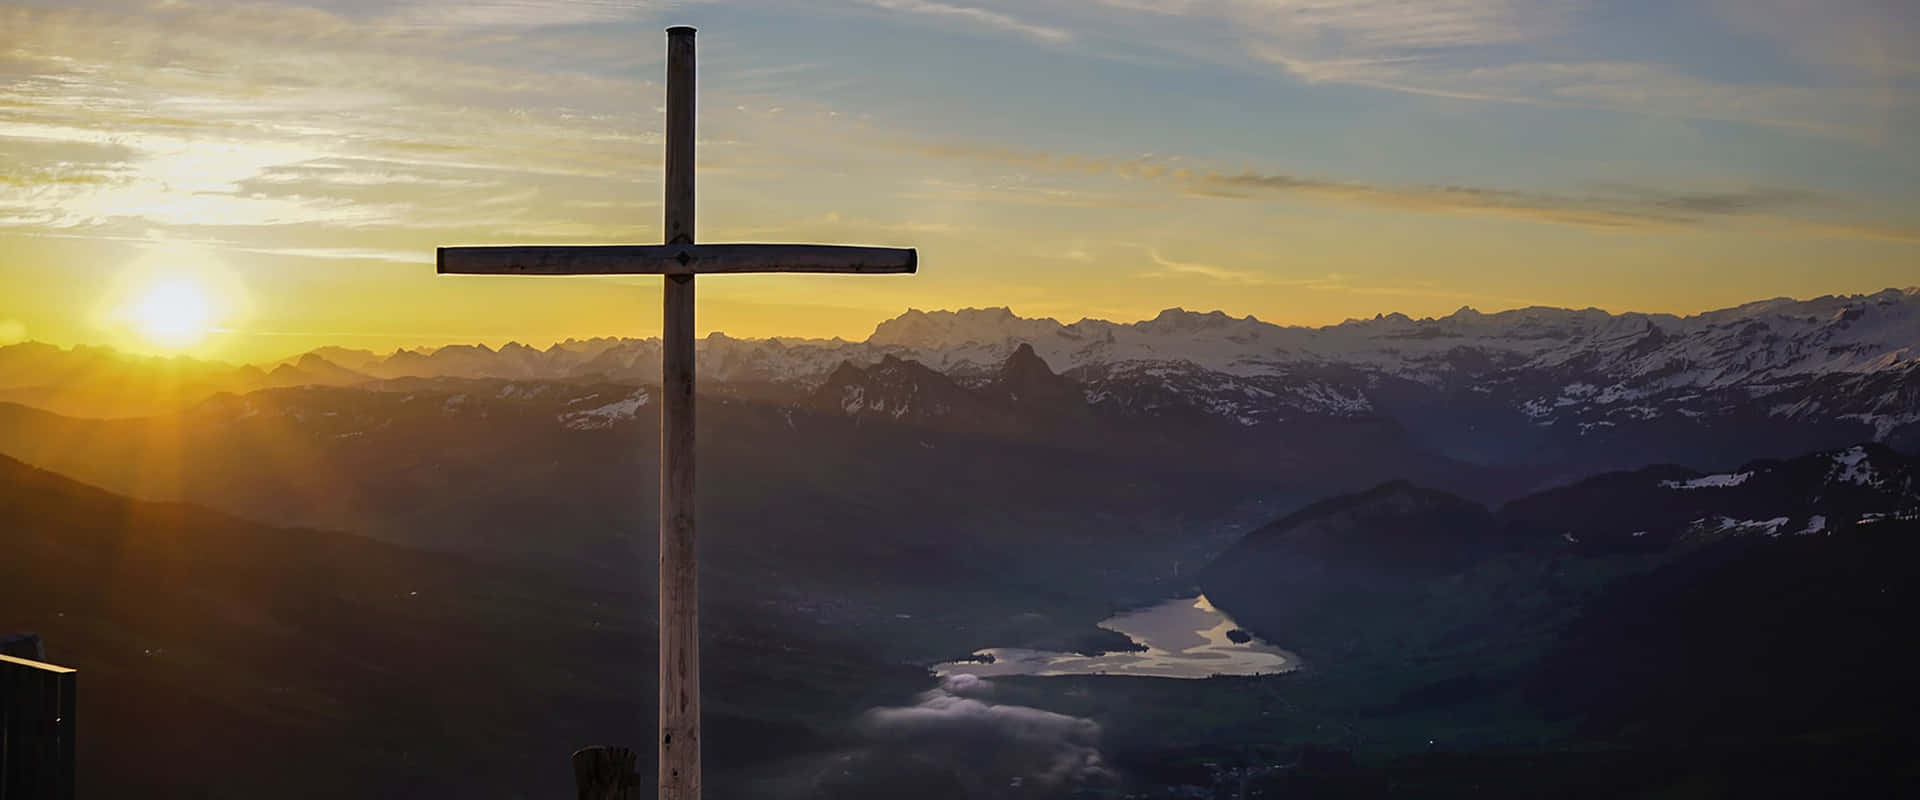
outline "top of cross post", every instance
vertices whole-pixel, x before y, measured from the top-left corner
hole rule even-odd
[[[682,25],[667,27],[666,32],[669,36],[692,36],[696,33],[696,28],[692,26]]]

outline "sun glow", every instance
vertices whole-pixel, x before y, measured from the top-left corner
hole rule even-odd
[[[187,243],[165,243],[151,245],[116,275],[102,293],[96,307],[95,325],[116,348],[158,355],[192,355],[205,358],[218,351],[231,336],[214,336],[233,332],[250,314],[249,294],[238,272],[227,267],[217,251]]]
[[[130,310],[129,316],[137,330],[152,344],[169,348],[183,348],[197,343],[205,337],[212,319],[212,310],[208,293],[201,287],[188,280],[171,279],[155,283],[140,295]]]

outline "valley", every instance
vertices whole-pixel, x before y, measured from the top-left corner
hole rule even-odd
[[[701,346],[702,572],[713,796],[849,797],[938,796],[1171,796],[1251,790],[1307,796],[1448,795],[1496,778],[1513,796],[1574,780],[1631,794],[1717,780],[1716,763],[1763,764],[1785,786],[1889,750],[1912,699],[1899,673],[1913,658],[1905,625],[1920,483],[1914,452],[1920,295],[1910,292],[1760,303],[1688,318],[1540,309],[1424,320],[1387,317],[1310,331],[1185,311],[1130,325],[1024,319],[1000,311],[908,312],[862,343],[709,338]],[[542,797],[565,783],[565,753],[582,744],[643,742],[652,713],[657,350],[640,340],[372,354],[333,349],[289,359],[278,386],[222,385],[173,408],[96,415],[58,398],[60,351],[29,348],[35,371],[0,372],[26,402],[0,403],[5,563],[0,629],[37,631],[89,680],[83,760],[104,794],[183,784],[232,754],[302,753],[336,768],[281,795],[322,797],[390,792]],[[277,784],[277,769],[235,776],[218,796]],[[141,730],[180,725],[166,746],[146,748]]]

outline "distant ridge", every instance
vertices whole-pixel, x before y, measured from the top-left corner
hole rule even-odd
[[[1764,316],[1813,317],[1870,303],[1907,305],[1920,302],[1920,285],[1855,295],[1827,295],[1804,300],[1784,296],[1686,315],[1532,306],[1485,313],[1465,304],[1447,316],[1414,318],[1399,312],[1381,312],[1370,318],[1351,318],[1328,326],[1294,326],[1266,322],[1250,314],[1236,318],[1222,311],[1193,311],[1177,306],[1164,309],[1151,318],[1129,323],[1086,317],[1070,324],[1051,317],[1021,317],[1006,306],[934,310],[911,309],[879,323],[866,340],[782,336],[742,339],[715,331],[702,342],[762,343],[789,348],[866,346],[920,348],[946,348],[1011,340],[1032,342],[1065,332],[1069,336],[1114,329],[1133,329],[1165,333],[1227,327],[1290,332],[1296,335],[1383,326],[1410,326],[1438,331],[1428,336],[1465,336],[1475,327],[1535,328],[1556,323],[1629,319],[1676,325],[1693,321],[1709,323]],[[593,337],[585,339],[568,338],[541,348],[511,340],[496,351],[483,344],[400,347],[384,355],[371,350],[330,345],[272,361],[251,363],[265,371],[315,355],[339,367],[358,372],[387,361],[466,355],[595,353],[652,342],[657,338]],[[227,362],[182,356],[148,356],[122,352],[108,346],[76,345],[69,348],[31,340],[0,347],[0,388],[31,383],[18,370],[29,360],[84,355],[132,363],[156,363],[226,369],[234,368]]]
[[[1016,354],[1079,386],[1086,403],[1138,413],[1191,412],[1250,427],[1306,417],[1390,417],[1444,451],[1470,460],[1493,457],[1488,447],[1566,448],[1539,438],[1608,436],[1683,420],[1723,421],[1752,416],[1801,424],[1853,426],[1832,435],[1894,442],[1920,424],[1920,287],[1804,300],[1773,298],[1687,316],[1531,307],[1484,314],[1467,306],[1445,317],[1415,319],[1395,312],[1318,328],[1275,325],[1255,318],[1172,308],[1133,323],[1020,317],[1007,307],[908,312],[880,323],[865,341],[707,336],[697,343],[707,385],[785,385],[787,398],[805,395],[832,380],[842,364],[864,369],[904,360],[969,386],[991,381]],[[265,369],[179,359],[162,362],[121,356],[104,348],[59,349],[35,342],[0,348],[0,398],[80,416],[124,416],[176,411],[218,393],[304,385],[346,386],[404,379],[605,380],[643,386],[658,379],[658,340],[603,338],[564,341],[541,349],[516,342],[395,350],[386,355],[339,347],[321,348]],[[1792,442],[1805,448],[1842,441],[1823,433]],[[1469,417],[1472,436],[1453,428]]]

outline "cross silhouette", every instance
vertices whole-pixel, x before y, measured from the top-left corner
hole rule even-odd
[[[794,244],[694,244],[695,28],[680,26],[667,29],[664,245],[439,247],[436,264],[439,274],[548,275],[660,274],[664,276],[659,587],[659,682],[658,795],[661,800],[698,800],[700,793],[700,716],[698,611],[695,521],[694,402],[695,364],[694,347],[695,275],[706,273],[725,274],[773,272],[882,274],[916,272],[918,254],[912,249]]]

